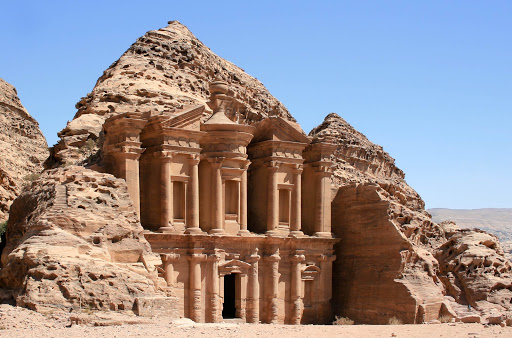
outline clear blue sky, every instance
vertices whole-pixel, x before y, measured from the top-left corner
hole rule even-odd
[[[398,166],[405,171],[407,182],[421,194],[429,208],[438,207],[460,208],[512,207],[512,131],[512,1],[177,1],[105,1],[4,1],[0,6],[0,76],[15,86],[25,107],[39,122],[50,145],[57,141],[56,135],[75,114],[75,102],[92,90],[97,79],[136,39],[147,31],[165,26],[169,20],[179,20],[217,54],[233,62],[263,82],[274,96],[283,102],[307,132],[322,121],[327,113],[336,112],[395,158]]]

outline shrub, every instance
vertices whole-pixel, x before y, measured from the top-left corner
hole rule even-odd
[[[349,318],[346,317],[336,316],[334,321],[331,323],[334,325],[353,325],[354,323],[354,321]]]
[[[451,322],[452,318],[451,316],[447,315],[443,315],[441,316],[440,316],[438,320],[442,323],[447,323]]]
[[[395,317],[390,317],[388,321],[388,325],[401,325],[404,323],[401,320]]]
[[[39,173],[33,173],[28,175],[27,175],[22,179],[27,182],[32,182],[36,180],[40,177],[41,174]]]
[[[7,228],[7,221],[0,223],[0,236],[4,234]]]

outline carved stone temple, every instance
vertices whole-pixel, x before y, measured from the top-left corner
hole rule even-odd
[[[296,125],[279,117],[269,117],[252,126],[235,122],[226,116],[235,116],[240,106],[225,82],[217,81],[210,85],[211,98],[208,104],[214,113],[205,120],[205,106],[186,106],[169,114],[127,113],[111,117],[105,124],[104,161],[107,171],[126,180],[130,196],[137,210],[153,251],[161,255],[163,266],[162,274],[171,292],[178,298],[181,315],[197,322],[218,322],[228,318],[236,318],[249,323],[280,323],[291,324],[328,323],[333,319],[331,311],[333,246],[336,242],[331,233],[331,198],[330,177],[332,173],[330,157],[336,147],[327,139],[310,139]]]

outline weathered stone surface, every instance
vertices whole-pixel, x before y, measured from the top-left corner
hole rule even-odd
[[[200,41],[183,25],[177,21],[171,21],[167,27],[148,32],[137,40],[120,58],[110,66],[98,80],[93,90],[76,104],[78,110],[74,119],[58,135],[62,138],[53,150],[54,159],[58,162],[77,162],[86,157],[82,148],[88,139],[97,140],[101,131],[101,124],[107,118],[121,113],[138,112],[149,112],[153,114],[170,113],[187,105],[205,104],[209,96],[209,83],[216,79],[222,79],[229,82],[234,95],[244,106],[237,114],[229,117],[244,123],[253,124],[268,116],[278,116],[295,121],[284,106],[268,92],[261,82],[246,73],[240,68],[216,55]]]
[[[336,260],[334,264],[333,295],[335,307],[335,313],[352,319],[359,323],[371,323],[386,324],[390,318],[396,317],[407,323],[421,323],[436,319],[440,316],[443,300],[443,294],[437,278],[438,264],[430,252],[422,247],[435,246],[440,234],[439,230],[425,217],[410,218],[408,223],[401,224],[400,219],[411,217],[414,213],[392,200],[388,193],[376,184],[353,184],[340,187],[333,201],[332,209],[333,219],[333,233],[342,240],[335,246]]]
[[[7,231],[8,244],[2,255],[2,268],[0,272],[0,287],[10,290],[17,304],[41,311],[54,308],[88,308],[102,310],[132,310],[136,297],[165,296],[158,288],[159,280],[155,266],[147,263],[152,254],[149,245],[142,235],[142,229],[130,201],[124,180],[75,166],[71,166],[46,172],[17,198],[12,206]]]
[[[473,209],[453,209],[438,208],[426,210],[431,214],[434,221],[438,223],[449,220],[454,222],[462,229],[479,229],[495,235],[498,237],[506,258],[512,261],[512,208],[495,208]]]
[[[26,110],[21,103],[17,95],[16,89],[11,85],[0,78],[0,223],[6,221],[8,217],[9,208],[12,202],[21,191],[22,187],[30,177],[31,174],[39,173],[42,169],[42,164],[48,156],[48,149],[46,141],[40,130],[37,122]]]
[[[485,318],[508,311],[510,287],[509,266],[500,260],[503,251],[486,239],[482,241],[450,224],[433,223],[419,195],[404,181],[404,173],[395,166],[393,158],[334,113],[306,137],[283,106],[267,92],[260,82],[211,52],[182,25],[173,21],[168,27],[147,33],[101,76],[92,92],[78,103],[76,116],[60,134],[61,140],[52,153],[51,165],[62,163],[94,164],[91,168],[112,173],[128,182],[76,167],[49,172],[33,188],[20,197],[9,223],[9,247],[4,255],[0,281],[14,291],[19,304],[38,309],[51,303],[71,307],[84,300],[92,307],[117,310],[131,308],[138,297],[162,298],[154,265],[160,265],[168,286],[177,295],[181,314],[199,321],[218,321],[221,317],[222,277],[233,273],[251,277],[234,283],[241,286],[234,307],[240,317],[250,321],[301,323],[301,318],[313,322],[330,318],[330,262],[335,258],[328,249],[335,240],[330,239],[332,206],[332,232],[342,240],[335,247],[336,260],[332,267],[334,312],[362,323],[386,323],[394,316],[406,323],[431,322],[446,316]],[[138,210],[149,240],[165,260],[153,259],[133,210]],[[478,276],[458,271],[461,262],[478,270]],[[140,298],[140,313],[150,314],[154,306]],[[332,145],[315,145],[316,140],[333,140],[337,146],[332,157]],[[332,181],[332,205],[330,184],[330,161],[336,165]],[[260,165],[264,174],[259,178],[257,172],[243,173]],[[235,131],[248,134],[241,138],[233,136]],[[215,79],[214,91],[206,87]],[[262,210],[250,212],[257,203]],[[136,202],[134,208],[128,201],[130,196]],[[39,293],[38,289],[51,291],[48,295]],[[252,218],[265,213],[261,221]],[[209,118],[210,107],[216,114]],[[206,102],[211,93],[214,100]]]
[[[447,294],[453,297],[457,302],[469,305],[483,314],[499,313],[512,310],[512,264],[504,257],[502,249],[496,236],[477,230],[460,230],[447,235],[447,242],[434,251],[435,256],[439,263],[440,273],[440,278],[445,286]]]
[[[355,129],[336,113],[328,114],[323,122],[309,133],[310,136],[317,136],[328,135],[332,136],[338,146],[333,158],[335,165],[333,179],[333,186],[337,187],[354,183],[377,183],[380,187],[388,192],[390,198],[412,210],[426,214],[424,210],[425,205],[419,194],[406,183],[404,172],[395,165],[395,161],[382,147],[371,142],[361,133]]]

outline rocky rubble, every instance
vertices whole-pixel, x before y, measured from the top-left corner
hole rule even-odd
[[[87,150],[93,146],[92,142],[87,145],[88,140],[98,143],[103,123],[107,118],[117,114],[129,112],[148,112],[159,114],[171,112],[186,105],[206,104],[209,96],[208,86],[215,78],[229,82],[234,95],[243,105],[236,116],[229,117],[251,125],[267,116],[280,116],[289,120],[295,121],[285,107],[267,91],[261,82],[246,73],[240,68],[216,55],[200,41],[183,25],[177,21],[171,21],[167,27],[148,32],[137,40],[121,57],[108,68],[98,80],[93,90],[76,104],[77,112],[74,119],[59,133],[60,140],[53,150],[53,161],[59,163],[78,163],[92,153]]]
[[[43,169],[42,165],[48,156],[48,149],[46,141],[40,130],[37,122],[26,110],[21,103],[17,95],[16,89],[11,85],[0,78],[0,223],[6,221],[8,217],[9,208],[12,202],[21,191],[24,184]]]
[[[124,180],[80,167],[71,166],[47,171],[17,198],[12,206],[7,231],[7,245],[2,254],[2,268],[0,272],[0,288],[8,291],[18,305],[41,311],[61,309],[89,308],[99,310],[137,310],[137,304],[146,299],[164,299],[168,304],[166,311],[173,311],[174,298],[166,296],[164,286],[155,266],[161,264],[159,257],[152,254],[150,247],[142,234],[142,229],[129,198]]]

